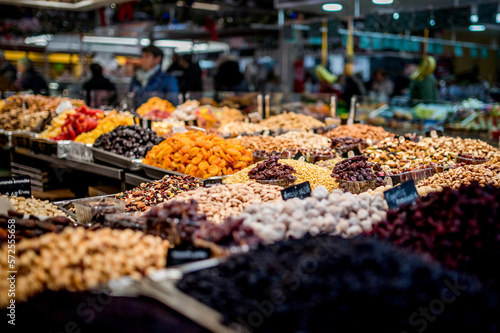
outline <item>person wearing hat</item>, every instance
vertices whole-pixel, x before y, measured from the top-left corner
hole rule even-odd
[[[17,87],[22,90],[32,90],[34,94],[48,95],[49,91],[47,84],[41,74],[35,71],[33,62],[29,58],[25,57],[18,60],[17,65],[17,69],[20,74],[20,76],[16,82]]]

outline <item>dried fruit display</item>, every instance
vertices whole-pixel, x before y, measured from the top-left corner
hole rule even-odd
[[[144,116],[150,119],[156,120],[163,119],[170,117],[171,113],[174,112],[175,108],[169,101],[162,99],[158,97],[152,97],[145,103],[138,107],[136,111],[139,115]]]
[[[151,149],[143,160],[143,163],[205,179],[214,176],[229,175],[246,167],[253,162],[253,158],[251,152],[241,146],[237,140],[227,140],[215,135],[208,135],[200,131],[189,131],[185,133],[177,133]]]
[[[109,132],[98,137],[94,144],[94,147],[99,148],[134,159],[142,158],[146,156],[147,152],[151,150],[154,145],[161,143],[164,139],[163,137],[157,136],[155,132],[139,125],[125,126],[121,125]]]
[[[249,171],[248,175],[250,179],[259,180],[266,180],[287,179],[292,180],[296,178],[292,175],[296,173],[295,169],[288,165],[279,163],[277,156],[274,156],[257,164],[254,168]]]
[[[308,130],[313,128],[325,126],[325,123],[318,120],[313,117],[301,114],[291,112],[289,113],[285,112],[279,115],[272,116],[261,121],[259,124],[267,128],[274,129],[278,129],[278,128],[290,130]]]
[[[83,105],[82,107],[72,110],[65,111],[52,120],[51,125],[38,136],[41,138],[45,138],[55,140],[74,140],[79,134],[91,131],[97,127],[99,120],[104,119],[104,112],[100,110],[90,109]]]
[[[107,133],[111,131],[117,127],[121,125],[128,126],[134,123],[132,115],[128,113],[118,113],[114,110],[106,115],[102,120],[100,120],[96,128],[91,131],[84,133],[82,133],[76,137],[75,141],[84,143],[93,144],[97,138],[103,134]]]
[[[318,236],[278,242],[247,253],[230,257],[218,266],[184,275],[177,285],[184,292],[222,313],[224,324],[236,323],[251,332],[331,332],[344,328],[357,332],[412,332],[426,323],[426,332],[461,331],[496,332],[500,308],[496,297],[488,293],[477,280],[429,263],[421,258],[383,242],[361,236],[350,239],[338,237]],[[432,323],[425,320],[425,316],[434,313],[428,308],[439,310],[439,316],[432,315]],[[447,301],[453,296],[453,304],[446,304],[442,300],[445,296]],[[458,292],[460,297],[455,297],[453,291]],[[360,320],[361,314],[365,314],[364,320]],[[420,323],[409,320],[409,316]]]
[[[398,246],[420,253],[425,254],[449,268],[458,270],[479,277],[483,283],[500,292],[500,266],[493,263],[498,263],[500,259],[500,201],[500,189],[492,186],[481,187],[476,181],[470,186],[462,185],[456,191],[446,187],[442,192],[431,193],[424,197],[419,198],[414,205],[404,205],[398,210],[389,211],[386,221],[375,225],[371,234],[381,239],[388,240]]]

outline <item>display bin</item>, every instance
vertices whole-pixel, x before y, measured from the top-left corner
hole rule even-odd
[[[87,226],[91,226],[95,223],[104,223],[104,216],[108,214],[112,214],[121,213],[125,212],[126,203],[124,201],[108,197],[100,198],[95,198],[91,197],[77,201],[74,201],[73,204],[75,208],[75,212],[77,219],[77,223],[83,225]]]
[[[143,169],[142,159],[133,159],[125,157],[121,155],[104,150],[96,147],[91,148],[94,160],[110,164],[115,166],[133,171],[138,171]]]

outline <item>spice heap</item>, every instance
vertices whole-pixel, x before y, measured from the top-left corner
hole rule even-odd
[[[79,228],[66,228],[59,234],[49,233],[33,239],[24,239],[16,244],[16,297],[16,301],[25,301],[30,297],[42,292],[46,289],[78,291],[90,289],[114,279],[125,275],[129,275],[134,278],[139,278],[157,269],[164,268],[166,264],[166,256],[169,243],[161,238],[130,230],[114,230],[107,228],[91,231]],[[0,307],[7,307],[10,298],[8,295],[9,281],[2,276],[0,283]],[[8,271],[7,257],[8,248],[6,244],[1,247],[0,267],[3,273]]]
[[[177,247],[182,246],[187,246],[192,244],[192,237],[194,232],[199,229],[201,225],[208,223],[205,214],[199,215],[197,211],[197,202],[192,200],[187,202],[175,201],[170,201],[158,206],[152,208],[145,214],[148,233],[160,237],[169,241],[173,245]]]
[[[78,100],[60,97],[47,97],[39,95],[29,95],[27,96],[15,95],[0,101],[0,128],[10,131],[21,130],[32,131],[40,122],[51,114],[55,113],[56,109],[61,102],[65,101],[69,102],[75,107],[79,107],[84,104],[82,100]]]
[[[135,159],[144,158],[148,152],[152,149],[154,145],[161,143],[164,139],[151,130],[143,127],[139,125],[125,126],[122,125],[109,132],[98,137],[94,144],[94,147],[98,148],[130,158]]]
[[[133,125],[133,119],[131,115],[132,114],[120,113],[115,112],[117,111],[113,111],[107,114],[99,123],[96,128],[91,131],[84,133],[82,133],[75,138],[75,141],[84,143],[93,144],[97,138],[103,134],[107,133],[111,131],[117,127],[121,125],[127,126],[129,125]]]
[[[315,189],[317,186],[322,185],[326,187],[330,191],[339,187],[336,181],[330,176],[331,170],[316,165],[301,161],[290,159],[280,159],[279,162],[293,167],[296,172],[296,183],[301,183],[306,181],[310,182],[311,189]],[[224,179],[224,183],[230,184],[245,183],[250,181],[248,173],[255,165],[253,165],[233,175]]]
[[[259,163],[252,169],[248,173],[248,178],[255,180],[272,180],[281,179],[294,180],[295,178],[293,174],[296,172],[293,167],[286,164],[282,164],[278,162],[278,157],[271,157],[264,161]]]
[[[53,119],[49,127],[40,134],[39,137],[58,141],[59,140],[75,140],[76,137],[82,133],[89,132],[97,127],[99,120],[104,119],[104,112],[100,110],[89,109],[85,106],[83,106],[74,110],[66,110]]]
[[[407,318],[413,313],[416,320],[426,321],[416,311],[447,291],[447,297],[453,294],[449,286],[468,286],[460,289],[460,297],[453,298],[453,306],[449,306],[427,327],[431,332],[456,331],[494,332],[498,321],[495,315],[500,309],[495,297],[484,291],[477,280],[451,272],[383,242],[363,237],[344,239],[338,237],[318,236],[279,242],[269,246],[263,246],[249,253],[230,257],[218,266],[184,275],[176,285],[184,292],[223,314],[223,322],[227,324],[236,323],[253,332],[315,332],[334,331],[340,327],[347,327],[354,332],[386,332],[415,331],[415,323]],[[359,320],[361,313],[368,314],[365,320]]]
[[[326,126],[324,123],[318,120],[313,117],[295,113],[289,112],[291,113],[285,113],[278,115],[269,117],[263,120],[259,123],[260,125],[270,129],[278,129],[278,128],[290,130],[306,130],[318,127]]]
[[[198,204],[198,211],[207,215],[208,219],[215,224],[219,224],[227,217],[240,214],[246,207],[254,203],[265,202],[273,202],[281,200],[281,187],[278,186],[266,185],[254,182],[255,183],[211,186],[207,188],[201,187],[195,190],[182,193],[178,195],[175,200],[184,201],[196,200]]]
[[[0,215],[0,244],[8,242],[9,228],[8,220],[15,220],[15,240],[17,242],[25,238],[33,238],[49,232],[60,233],[66,226],[76,226],[76,224],[64,216],[51,217],[41,220],[37,216],[30,215],[29,218],[24,218],[24,214],[16,212],[10,211],[8,215]]]
[[[193,190],[201,186],[202,186],[202,181],[189,176],[183,176],[183,177],[172,175],[173,176],[167,175],[160,180],[153,181],[148,183],[143,183],[139,186],[133,189],[115,195],[116,198],[126,202],[126,209],[128,212],[147,211],[150,207],[158,205],[174,197],[178,194],[187,191]]]
[[[330,131],[324,135],[330,138],[335,137],[348,137],[346,136],[362,139],[376,141],[382,140],[388,137],[392,137],[393,134],[386,131],[381,127],[369,125],[361,124],[355,124],[351,125],[341,125]]]
[[[308,233],[314,236],[323,233],[339,235],[343,237],[352,237],[372,229],[372,225],[386,219],[386,212],[388,207],[383,195],[373,195],[363,194],[356,196],[350,193],[344,193],[338,189],[334,190],[329,194],[325,187],[319,186],[312,192],[312,196],[303,200],[296,198],[277,203],[269,204],[262,203],[249,206],[238,217],[244,219],[244,224],[252,228],[257,235],[262,238],[265,244],[270,244],[290,237],[300,238]]]
[[[345,159],[342,161],[336,164],[331,175],[334,178],[343,180],[348,181],[366,181],[373,180],[376,182],[377,186],[386,185],[386,183],[381,177],[385,177],[385,173],[386,172],[382,171],[380,163],[368,163],[368,157],[364,155],[360,155]]]
[[[185,133],[177,133],[151,149],[143,160],[143,163],[205,179],[213,176],[230,175],[248,166],[252,162],[253,158],[250,152],[233,140],[227,140],[215,135],[208,135],[200,131],[190,131]]]
[[[382,239],[391,241],[396,245],[409,249],[415,252],[429,255],[434,259],[448,268],[459,270],[479,277],[484,284],[488,285],[497,291],[500,291],[500,267],[493,263],[498,263],[500,259],[500,248],[498,244],[500,237],[500,204],[498,200],[500,196],[500,189],[492,186],[480,187],[477,182],[469,186],[460,186],[457,191],[448,188],[438,193],[432,193],[417,200],[415,205],[404,205],[397,211],[389,211],[387,221],[374,226],[372,234]]]

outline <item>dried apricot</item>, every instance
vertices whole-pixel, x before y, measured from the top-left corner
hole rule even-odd
[[[200,170],[204,170],[208,169],[210,165],[209,164],[207,161],[203,161],[199,163],[198,166]]]
[[[217,175],[219,173],[220,169],[217,165],[210,165],[210,167],[208,169],[208,173],[213,176]]]

